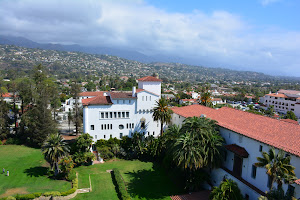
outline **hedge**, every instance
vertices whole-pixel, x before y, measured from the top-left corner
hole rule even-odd
[[[41,196],[47,196],[45,197],[52,196],[67,196],[74,193],[78,188],[78,180],[77,178],[72,181],[72,188],[70,190],[63,192],[54,191],[42,193],[37,192],[35,193],[20,195],[18,194],[14,197],[11,196],[3,198],[0,198],[0,200],[29,200],[37,198]]]
[[[113,171],[113,177],[115,180],[116,184],[116,188],[120,198],[122,199],[120,200],[131,200],[131,198],[128,193],[126,189],[125,185],[120,172],[118,169],[114,168]]]

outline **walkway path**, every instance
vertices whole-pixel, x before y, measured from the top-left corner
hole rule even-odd
[[[211,191],[205,190],[205,191],[190,193],[192,194],[179,195],[171,196],[171,199],[174,200],[207,200],[209,199],[209,195]]]

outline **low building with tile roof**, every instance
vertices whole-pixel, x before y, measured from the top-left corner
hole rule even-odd
[[[257,157],[261,157],[263,151],[268,152],[270,148],[275,147],[276,153],[281,148],[286,154],[291,156],[291,164],[296,167],[295,174],[300,179],[300,125],[283,120],[275,119],[268,117],[245,112],[231,108],[223,107],[219,109],[215,109],[199,105],[193,105],[182,107],[173,107],[172,124],[182,125],[187,117],[205,117],[216,121],[221,135],[226,140],[226,146],[225,161],[222,168],[213,170],[212,173],[212,181],[214,185],[219,185],[224,177],[233,179],[238,185],[244,195],[251,199],[256,200],[258,196],[263,195],[265,191],[269,191],[269,179],[264,168],[258,168],[253,164],[257,162]],[[296,198],[300,198],[300,181],[290,185],[284,184],[283,186],[284,190],[291,189],[295,190]]]
[[[83,106],[83,125],[84,133],[88,133],[94,138],[94,142],[100,139],[119,138],[123,136],[130,136],[135,132],[139,132],[143,133],[147,136],[151,135],[158,136],[160,132],[160,122],[153,121],[152,114],[155,106],[161,95],[161,80],[155,77],[148,76],[138,79],[138,88],[134,87],[133,86],[132,91],[114,91],[92,92],[87,92],[81,93],[81,102]]]

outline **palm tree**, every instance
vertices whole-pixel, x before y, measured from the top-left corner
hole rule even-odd
[[[170,153],[171,151],[171,156],[176,165],[180,167],[186,174],[187,180],[186,186],[187,186],[189,190],[193,184],[193,175],[192,175],[196,170],[201,168],[204,166],[204,162],[203,149],[201,146],[201,142],[200,141],[196,139],[195,135],[190,132],[185,132],[185,133],[180,135],[180,136],[171,148]]]
[[[69,147],[59,133],[55,134],[53,134],[49,135],[47,139],[44,143],[42,147],[42,153],[44,154],[45,158],[50,164],[52,170],[55,169],[55,174],[56,176],[59,172],[59,169],[58,164],[59,160],[69,152]]]
[[[218,133],[210,130],[210,131],[207,132],[206,137],[207,137],[205,141],[204,139],[203,149],[204,147],[205,157],[205,162],[207,166],[211,169],[214,168],[219,167],[221,166],[224,159],[224,154],[225,150],[224,145],[225,141],[223,137]]]
[[[200,104],[208,107],[212,107],[212,104],[211,93],[207,91],[201,94]]]
[[[156,107],[154,108],[153,117],[154,121],[160,121],[161,123],[161,136],[163,136],[163,124],[166,123],[170,123],[171,118],[172,110],[168,107],[167,102],[165,98],[162,98],[158,100],[160,101],[156,101]]]
[[[219,187],[214,187],[209,197],[210,200],[243,200],[243,197],[239,188],[238,187],[237,183],[230,179],[225,179],[227,180],[222,181]]]
[[[289,156],[285,156],[283,150],[279,150],[278,154],[276,154],[275,150],[276,149],[272,148],[269,151],[269,153],[265,152],[262,153],[262,157],[257,157],[258,162],[254,164],[258,167],[262,167],[266,168],[267,172],[266,172],[269,176],[271,179],[270,189],[272,190],[275,181],[278,185],[278,189],[282,188],[283,182],[288,183],[293,183],[297,178],[294,171],[295,167],[290,164],[291,157]]]
[[[208,119],[209,118],[201,117],[191,117],[186,119],[185,119],[184,123],[182,126],[182,132],[191,131],[195,133],[200,137],[203,139],[202,136],[204,133],[205,132],[209,130],[216,130],[217,128],[216,121]]]

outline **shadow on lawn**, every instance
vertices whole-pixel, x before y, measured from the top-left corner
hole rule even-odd
[[[165,171],[162,167],[156,166],[151,170],[141,170],[130,172],[124,173],[129,177],[130,181],[130,182],[126,184],[129,193],[131,197],[139,197],[139,199],[162,199],[168,196],[174,195],[179,193],[178,189],[174,183],[167,175]]]
[[[24,170],[24,171],[27,175],[28,176],[34,177],[38,177],[42,176],[47,175],[48,169],[47,167],[43,167],[39,166],[40,167],[32,167]]]

